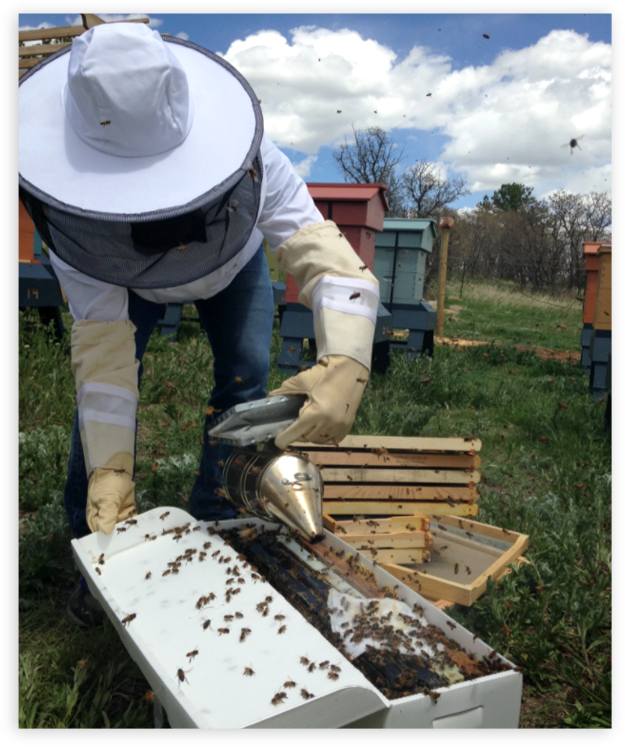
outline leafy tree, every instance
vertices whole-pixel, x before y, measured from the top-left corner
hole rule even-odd
[[[478,204],[478,208],[492,212],[497,209],[507,212],[511,210],[518,211],[535,206],[537,200],[532,196],[533,188],[517,183],[511,183],[507,184],[503,184],[500,189],[493,193],[492,199],[487,196]]]

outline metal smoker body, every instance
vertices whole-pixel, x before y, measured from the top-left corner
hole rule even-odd
[[[223,486],[227,499],[238,508],[261,518],[280,521],[296,531],[309,541],[314,543],[323,539],[322,512],[323,480],[319,470],[306,455],[298,452],[285,453],[274,449],[257,450],[253,448],[235,449],[225,464],[223,471]]]

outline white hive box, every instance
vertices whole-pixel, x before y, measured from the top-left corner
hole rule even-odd
[[[217,534],[209,535],[211,523],[197,522],[181,509],[160,509],[137,516],[137,525],[118,525],[127,530],[107,536],[97,533],[72,542],[75,558],[94,595],[102,604],[127,649],[144,674],[174,728],[329,728],[344,727],[449,728],[514,728],[518,727],[523,676],[512,669],[436,690],[441,694],[436,702],[423,693],[390,701],[278,592],[269,583],[253,579],[250,567],[243,570],[234,550]],[[493,650],[459,625],[449,632],[444,624],[451,619],[405,585],[361,556],[360,562],[374,571],[379,585],[395,586],[400,598],[412,607],[416,603],[423,607],[425,618],[470,652],[482,657]],[[311,672],[299,662],[302,656],[318,663],[325,660],[340,667],[340,677],[334,682],[321,669]],[[196,551],[191,562],[182,561],[177,574],[162,575],[170,563],[190,549]],[[200,528],[183,535],[178,541],[162,531],[187,524]],[[350,547],[327,531],[324,543],[329,549],[351,551]],[[272,599],[269,616],[263,617],[255,607],[269,595]],[[250,525],[248,520],[221,521],[218,529]],[[226,587],[226,582],[234,578],[225,570],[238,563],[241,575]],[[195,603],[212,592],[217,598],[198,609]],[[241,590],[227,602],[224,593],[225,587]],[[280,691],[288,697],[274,706],[271,699]],[[242,627],[252,630],[243,641],[239,640]],[[306,700],[300,693],[302,687],[316,697]],[[286,689],[285,681],[296,681],[296,688]],[[232,557],[229,563],[218,563],[219,557]],[[243,674],[247,666],[255,672],[251,677]],[[184,681],[178,680],[178,671],[183,669]],[[123,618],[137,615],[123,626]],[[225,614],[234,616],[231,622],[224,621]],[[275,614],[284,615],[284,620],[275,621]],[[208,553],[200,563],[199,552]],[[210,619],[210,627],[203,629],[203,623]],[[97,562],[103,553],[104,565]],[[230,633],[217,632],[227,627]]]

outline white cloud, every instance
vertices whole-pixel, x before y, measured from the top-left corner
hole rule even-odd
[[[163,20],[161,19],[152,18],[148,13],[111,14],[109,13],[100,13],[96,15],[107,23],[130,20],[140,18],[150,18],[148,25],[151,28],[157,28],[162,25]],[[80,15],[78,15],[73,17],[67,16],[68,25],[82,25],[82,20]]]
[[[322,146],[333,146],[351,134],[351,124],[360,129],[376,125],[386,129],[436,130],[449,138],[440,156],[442,168],[463,174],[474,191],[497,189],[503,182],[522,181],[542,192],[582,184],[577,167],[589,173],[610,172],[611,146],[611,46],[568,30],[553,31],[528,48],[500,53],[491,65],[453,70],[451,58],[435,54],[424,47],[415,47],[402,59],[390,48],[347,29],[336,31],[312,27],[294,28],[289,41],[277,31],[265,30],[233,43],[223,56],[247,78],[262,102],[266,131],[278,145],[291,146],[311,156]],[[585,134],[582,146],[571,155],[562,143]],[[606,190],[611,181],[604,174],[600,180]]]
[[[302,179],[306,179],[310,174],[311,169],[314,164],[317,160],[317,156],[311,155],[301,161],[294,163],[292,162],[293,169],[297,175],[301,177]]]
[[[189,34],[185,32],[181,31],[182,32],[179,32],[175,35],[176,37],[186,41],[187,40],[189,39]]]

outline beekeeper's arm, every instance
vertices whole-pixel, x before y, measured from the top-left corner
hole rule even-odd
[[[111,534],[116,522],[124,520],[135,512],[134,474],[134,450],[138,388],[138,362],[135,357],[135,328],[128,318],[128,294],[126,289],[96,280],[81,273],[54,256],[52,262],[59,281],[67,293],[74,321],[71,338],[72,370],[75,376],[80,434],[89,481],[86,516],[90,530]]]
[[[298,420],[274,440],[281,449],[294,441],[303,439],[318,443],[341,440],[347,435],[353,423],[370,372],[372,349],[379,298],[378,282],[333,222],[325,221],[314,205],[305,183],[295,175],[287,157],[269,150],[264,156],[267,185],[267,194],[258,226],[276,254],[281,269],[293,275],[299,290],[298,301],[312,310],[317,350],[317,365],[285,381],[282,386],[270,394],[304,394],[308,397],[300,412]]]

